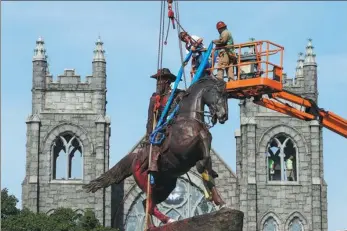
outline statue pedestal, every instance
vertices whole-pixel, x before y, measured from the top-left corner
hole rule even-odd
[[[164,225],[162,226],[149,229],[149,231],[242,231],[243,225],[243,219],[244,215],[242,211],[234,210],[227,208],[223,208],[218,211],[212,213],[200,215]]]

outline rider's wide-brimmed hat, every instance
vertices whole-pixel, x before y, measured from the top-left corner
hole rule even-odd
[[[175,81],[177,77],[173,74],[171,72],[168,68],[161,68],[163,69],[159,69],[156,74],[152,75],[151,74],[151,78],[159,79],[158,78],[164,79],[168,79],[172,82],[174,82]]]

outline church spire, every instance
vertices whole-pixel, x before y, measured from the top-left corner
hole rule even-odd
[[[312,44],[312,39],[308,39],[308,43],[306,47],[306,51],[304,63],[306,65],[316,65],[316,61],[315,60],[316,54],[314,54],[313,50],[314,46]]]
[[[304,61],[303,54],[301,51],[298,55],[298,57],[295,76],[297,78],[302,78],[303,76],[303,67]]]
[[[46,50],[44,46],[44,41],[42,37],[40,36],[36,42],[36,48],[35,46],[34,52],[33,61],[41,60],[42,61],[46,61]]]
[[[96,44],[96,46],[94,50],[94,56],[93,61],[101,61],[105,62],[105,55],[104,57],[105,50],[103,48],[103,42],[101,40],[100,36],[99,36],[95,44]]]

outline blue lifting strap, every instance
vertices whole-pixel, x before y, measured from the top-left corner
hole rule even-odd
[[[168,112],[170,106],[174,97],[174,95],[179,84],[179,83],[181,80],[184,68],[184,67],[191,57],[192,55],[192,51],[190,51],[186,57],[179,71],[170,96],[163,111],[159,120],[156,126],[157,127],[158,127],[162,124],[165,117]]]
[[[193,79],[191,83],[191,85],[193,84],[200,79],[205,69],[208,64],[208,60],[212,51],[213,45],[213,43],[211,42],[207,50],[203,55],[202,61],[199,66],[196,73],[195,74]]]
[[[163,123],[164,119],[166,116],[171,105],[177,88],[181,80],[185,64],[186,65],[187,64],[191,57],[193,52],[191,50],[187,55],[183,62],[179,71],[170,96],[167,102],[159,120],[157,124],[155,129],[150,136],[150,142],[153,144],[159,144],[163,141],[165,137],[163,133],[160,133],[161,129],[171,120],[178,109],[178,104],[176,107],[173,111],[169,116],[164,124]]]
[[[192,55],[192,51],[190,51],[186,57],[179,71],[173,88],[170,96],[167,102],[159,120],[153,132],[151,133],[150,138],[150,142],[153,144],[160,144],[165,138],[165,137],[164,133],[161,133],[162,128],[168,124],[172,119],[178,110],[179,109],[179,105],[177,105],[173,111],[168,117],[165,123],[163,124],[164,119],[168,111],[174,97],[175,92],[182,77],[184,67],[187,62],[188,62]],[[209,65],[208,61],[212,51],[213,47],[213,43],[211,42],[206,52],[203,53],[202,61],[199,66],[197,71],[191,83],[191,85],[193,84],[200,79],[205,69]]]
[[[172,119],[178,110],[180,105],[176,105],[175,109],[173,111],[168,117],[165,123],[163,124],[162,124],[165,117],[168,112],[170,106],[172,102],[174,95],[179,83],[181,80],[184,68],[184,67],[191,57],[192,55],[192,51],[190,51],[186,57],[178,73],[175,83],[168,101],[167,102],[159,120],[153,132],[151,133],[150,138],[150,142],[153,144],[161,144],[161,143],[165,138],[165,134],[161,132],[162,128],[168,124]],[[200,79],[205,68],[208,63],[208,60],[211,53],[213,47],[213,43],[211,42],[208,49],[203,55],[202,61],[199,66],[198,70],[194,77],[194,78],[191,83],[191,85],[195,83],[198,79]],[[150,174],[150,183],[152,186],[155,182],[154,183],[154,178],[152,174]]]

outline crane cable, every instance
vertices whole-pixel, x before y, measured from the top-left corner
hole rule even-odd
[[[178,40],[180,52],[181,65],[183,65],[183,60],[184,60],[183,56],[183,52],[182,43],[179,38]],[[180,22],[179,12],[179,8],[178,1],[175,1],[175,6],[174,4],[176,13],[177,17],[176,15],[176,21]],[[185,89],[187,89],[187,84],[185,70],[183,67],[183,73]],[[177,31],[178,37],[179,37],[181,30],[181,26],[179,26],[177,27]]]
[[[162,68],[163,50],[163,46],[164,40],[163,42],[164,34],[164,24],[165,20],[164,16],[165,8],[165,1],[163,0],[161,2],[160,19],[160,24],[159,29],[160,27],[159,34],[158,49],[158,53],[157,70],[158,70]],[[161,73],[160,76],[161,78]]]

